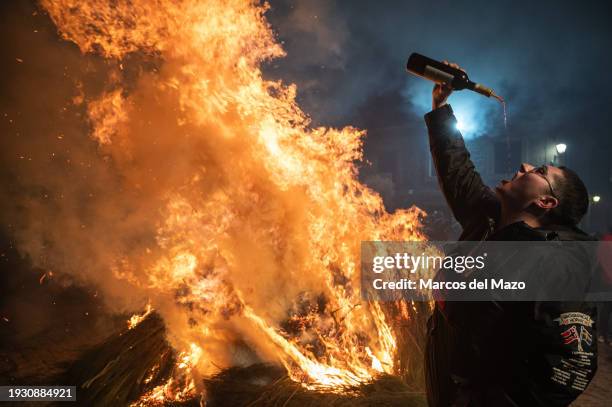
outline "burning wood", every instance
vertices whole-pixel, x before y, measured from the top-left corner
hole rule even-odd
[[[167,380],[175,368],[177,361],[176,354],[168,343],[165,336],[166,332],[164,325],[158,314],[151,314],[133,329],[120,332],[112,336],[102,344],[90,350],[81,356],[56,382],[77,383],[79,390],[79,401],[85,405],[125,405],[150,391]]]
[[[203,380],[204,395],[194,391],[196,386],[186,373],[202,352],[195,347],[190,354],[176,355],[164,338],[166,331],[160,317],[154,311],[134,328],[117,334],[82,356],[60,380],[79,383],[79,400],[90,405],[172,406],[181,405],[199,406],[205,399],[208,406],[267,406],[271,405],[302,406],[418,406],[426,406],[420,384],[413,382],[409,385],[398,377],[383,374],[364,382],[337,388],[332,392],[327,389],[308,389],[288,376],[286,370],[279,365],[255,364],[245,367],[231,367]]]
[[[253,365],[246,368],[230,368],[205,381],[208,399],[211,406],[234,405],[246,405],[254,407],[261,407],[274,405],[315,407],[320,406],[400,406],[407,407],[426,406],[423,393],[417,389],[409,386],[398,378],[390,375],[382,375],[366,383],[345,388],[343,393],[333,393],[306,389],[285,375],[283,371],[273,366],[265,365]]]

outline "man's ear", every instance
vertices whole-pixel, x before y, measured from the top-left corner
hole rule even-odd
[[[548,195],[544,195],[535,200],[535,204],[542,209],[553,209],[559,205],[559,200],[556,198],[552,196]]]

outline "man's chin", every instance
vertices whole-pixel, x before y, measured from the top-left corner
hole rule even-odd
[[[507,192],[505,188],[505,184],[499,183],[494,189],[497,196],[500,197],[503,195],[505,195]]]
[[[510,183],[510,181],[504,179],[499,182],[495,188],[495,190],[498,194],[502,192],[503,192],[504,189],[506,185]]]

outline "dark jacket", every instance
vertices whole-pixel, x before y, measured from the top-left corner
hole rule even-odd
[[[593,322],[596,318],[594,305],[582,302],[438,302],[428,323],[428,335],[426,349],[426,380],[429,405],[433,407],[444,406],[566,406],[582,392],[596,371],[597,353]],[[460,133],[456,128],[456,120],[448,104],[425,115],[430,141],[431,152],[441,188],[454,215],[463,228],[460,240],[544,241],[551,240],[592,240],[589,236],[575,227],[553,225],[546,228],[532,228],[521,221],[496,231],[495,225],[500,215],[500,203],[494,192],[486,186],[475,169]],[[584,337],[585,341],[565,343],[566,330],[573,328]],[[587,286],[590,276],[578,276],[577,284]]]

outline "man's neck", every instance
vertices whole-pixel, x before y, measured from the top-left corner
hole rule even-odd
[[[542,221],[537,217],[531,214],[525,212],[515,213],[510,213],[502,208],[502,212],[498,223],[496,229],[499,230],[511,224],[518,222],[524,222],[528,225],[533,228],[538,228],[543,226]]]

